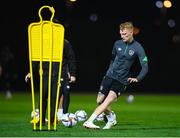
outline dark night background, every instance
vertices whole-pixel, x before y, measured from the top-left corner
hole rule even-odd
[[[131,91],[145,92],[146,93],[151,92],[178,93],[180,90],[180,77],[179,73],[180,67],[180,21],[178,13],[180,13],[180,6],[178,1],[172,1],[172,7],[168,9],[163,8],[161,9],[156,7],[155,0],[146,0],[142,1],[124,0],[78,0],[72,4],[64,0],[49,1],[45,2],[44,0],[40,1],[36,0],[32,1],[27,1],[4,1],[0,9],[1,41],[1,45],[8,45],[14,54],[16,66],[11,70],[16,70],[17,77],[12,88],[17,91],[24,91],[30,89],[24,81],[24,78],[29,69],[28,54],[28,37],[27,33],[28,25],[33,22],[39,22],[38,10],[41,6],[46,5],[53,6],[55,9],[55,18],[59,19],[65,27],[66,31],[65,32],[66,37],[71,43],[75,52],[77,61],[77,81],[75,85],[73,85],[73,90],[78,91],[97,91],[102,78],[108,68],[111,57],[111,51],[115,40],[120,39],[119,33],[119,23],[126,21],[132,21],[136,27],[140,30],[139,34],[135,35],[135,39],[143,45],[149,60],[149,73],[141,83],[131,85],[128,90]],[[168,22],[169,18],[175,20],[176,25],[172,28],[168,26]],[[97,15],[98,19],[95,21],[90,20],[90,15]],[[139,67],[138,63],[133,67],[138,71]],[[0,89],[3,89],[2,84]]]

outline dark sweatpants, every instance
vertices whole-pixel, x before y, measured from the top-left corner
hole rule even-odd
[[[63,94],[63,101],[62,106],[63,110],[63,114],[68,113],[69,106],[70,102],[70,89],[69,80],[67,74],[66,72],[66,74],[62,74],[61,83],[60,94],[60,98]]]

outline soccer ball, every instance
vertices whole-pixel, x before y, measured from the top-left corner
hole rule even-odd
[[[31,116],[32,120],[31,119],[30,123],[38,123],[39,119],[39,109],[34,109],[36,110],[31,112]],[[34,119],[34,115],[35,113],[35,117]]]
[[[31,119],[30,123],[35,123],[33,122],[37,123],[38,122],[40,117],[39,112],[40,112],[38,108],[36,109],[34,109],[36,110],[31,112],[31,116],[32,120]],[[47,118],[45,118],[45,121],[48,122]],[[34,118],[34,112],[35,114],[35,121]]]
[[[71,127],[76,125],[77,123],[77,119],[75,115],[76,114],[70,113],[66,113],[68,114],[63,115],[62,120],[61,120],[63,125],[67,127]]]
[[[134,100],[134,96],[133,95],[129,95],[126,99],[126,100],[128,103],[132,103]]]
[[[104,121],[104,116],[105,116],[104,112],[100,114],[95,120],[96,121]]]
[[[39,109],[35,109],[35,111],[32,111],[31,114],[31,118],[34,118],[34,112],[35,114],[35,118],[39,119]]]
[[[87,118],[87,113],[83,110],[79,110],[75,112],[75,116],[76,116],[78,122],[85,121]]]

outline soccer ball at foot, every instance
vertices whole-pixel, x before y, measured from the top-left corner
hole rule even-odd
[[[104,116],[105,116],[104,112],[100,114],[95,120],[96,121],[104,121]]]

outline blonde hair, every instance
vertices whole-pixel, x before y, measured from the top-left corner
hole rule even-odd
[[[120,26],[119,24],[120,30],[124,30],[125,28],[133,30],[134,28],[133,23],[131,22],[123,22],[125,23],[121,23]]]

